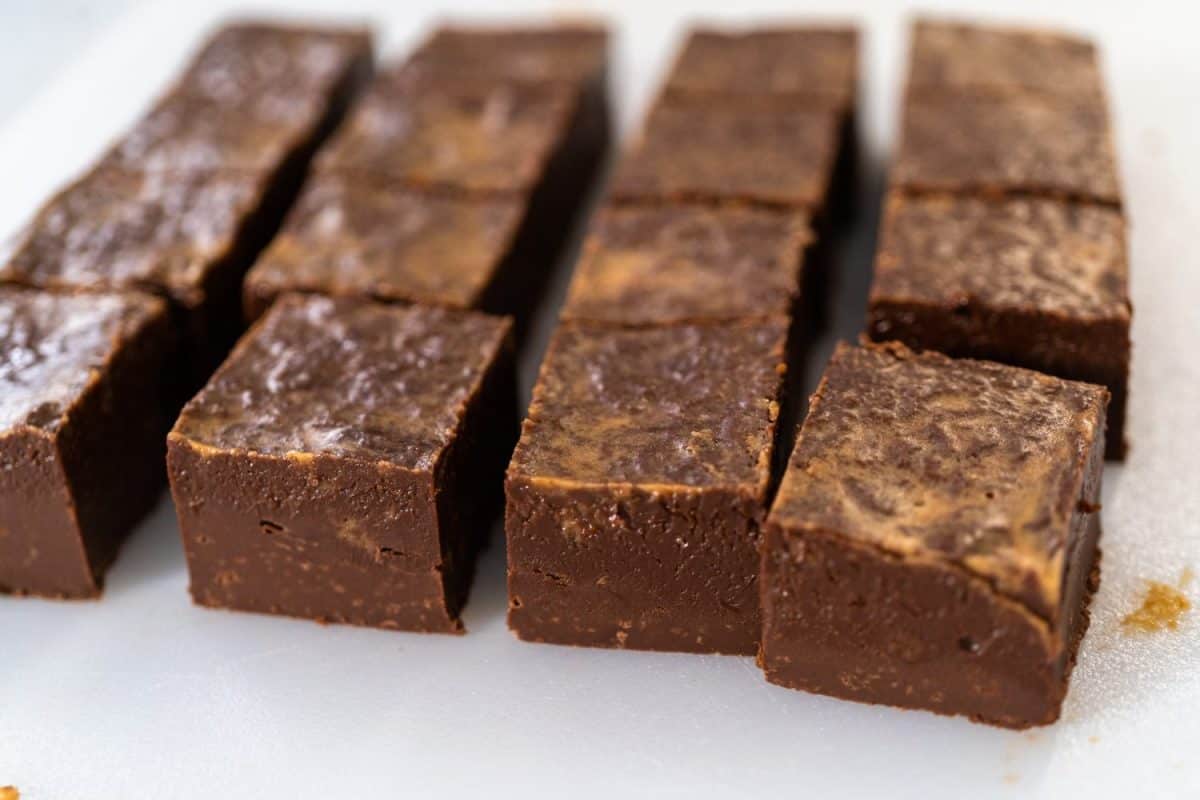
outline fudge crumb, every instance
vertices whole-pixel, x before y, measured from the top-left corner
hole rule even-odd
[[[18,789],[10,784],[6,786],[0,787],[0,800],[20,800],[20,793]]]
[[[1125,627],[1147,632],[1153,632],[1168,629],[1177,629],[1181,616],[1191,608],[1191,603],[1186,595],[1179,589],[1164,583],[1147,580],[1148,589],[1140,607],[1123,618],[1122,623]],[[1184,573],[1182,584],[1186,585],[1191,576],[1189,570]]]

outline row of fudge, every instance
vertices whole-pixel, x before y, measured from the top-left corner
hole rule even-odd
[[[1108,387],[1112,396],[1107,435],[1109,458],[1123,458],[1131,325],[1126,225],[1113,148],[1110,117],[1095,47],[1085,39],[1061,34],[925,22],[915,25],[900,148],[893,168],[869,302],[868,334],[878,341],[899,340],[914,348],[938,350],[949,355],[993,360]]]
[[[522,331],[590,193],[608,146],[607,32],[601,27],[564,26],[526,29],[440,28],[404,62],[382,70],[328,147],[321,152],[294,210],[244,283],[245,315],[256,322],[203,390],[184,409],[168,438],[168,469],[189,569],[191,596],[201,605],[414,631],[459,632],[476,558],[502,503],[503,472],[517,437],[514,330]]]
[[[123,538],[156,500],[163,484],[164,437],[182,402],[218,364],[241,329],[240,286],[245,271],[272,236],[295,195],[312,154],[333,129],[372,68],[372,43],[366,31],[268,26],[249,23],[224,27],[201,48],[169,91],[86,174],[52,197],[7,247],[0,261],[0,492],[0,591],[63,597],[95,597]]]
[[[834,221],[847,213],[851,193],[857,72],[857,34],[849,29],[782,28],[741,31],[696,30],[689,35],[634,144],[618,164],[608,200],[592,227],[539,376],[505,484],[510,629],[526,641],[638,649],[754,654],[759,642],[758,539],[786,448],[788,389],[806,328],[814,251],[830,239]]]
[[[1057,720],[1099,575],[1100,491],[1104,453],[1121,454],[1130,315],[1123,223],[1102,85],[1092,44],[1057,34],[920,21],[915,27],[901,146],[891,178],[870,300],[868,332],[881,343],[837,348],[814,396],[765,528],[762,567],[763,638],[759,658],[770,682],[838,697],[929,710],[1017,728]]]

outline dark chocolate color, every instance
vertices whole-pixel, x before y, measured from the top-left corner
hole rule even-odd
[[[8,287],[0,288],[0,592],[67,598],[98,597],[105,573],[130,528],[154,505],[162,485],[163,436],[167,426],[161,379],[171,346],[165,304],[154,297],[134,294],[60,295]]]
[[[786,316],[800,295],[803,251],[812,238],[805,213],[761,209],[685,207],[609,208],[595,219],[562,312],[562,319],[635,326]]]
[[[905,105],[901,143],[891,176],[892,187],[913,192],[945,192],[989,195],[1026,194],[1120,206],[1121,198],[1106,102],[1096,97],[1065,98],[1030,95],[983,95],[966,91],[910,96]]]
[[[498,80],[548,84],[560,83],[577,87],[592,82],[605,82],[609,32],[600,24],[569,23],[523,27],[501,27],[446,25],[435,30],[407,61],[410,66],[435,81],[490,83]]]
[[[758,527],[764,511],[784,379],[786,318],[745,323],[625,330],[565,323],[553,338],[506,481],[510,627],[524,640],[640,649],[753,653],[760,635],[756,583]]]
[[[1051,200],[1014,198],[995,200],[966,197],[903,197],[895,194],[887,204],[869,303],[868,331],[875,340],[897,339],[914,348],[938,350],[953,355],[1001,361],[1071,379],[1106,385],[1112,394],[1106,439],[1111,457],[1124,450],[1123,422],[1129,370],[1131,313],[1124,221],[1119,211],[1104,207]]]
[[[611,193],[615,203],[670,203],[692,201],[714,204],[742,203],[803,209],[819,216],[829,204],[841,132],[841,115],[836,110],[801,108],[783,98],[746,109],[724,105],[659,103],[648,116],[640,137],[618,168]]]
[[[983,361],[955,360],[933,353],[918,355],[897,344],[856,348],[839,345],[819,385],[769,517],[762,562],[763,646],[760,658],[772,682],[852,699],[927,709],[1011,727],[1049,723],[1058,717],[1075,646],[1086,622],[1085,602],[1093,588],[1107,391],[1099,387]]]
[[[203,605],[409,630],[454,632],[462,629],[457,615],[465,601],[476,554],[500,502],[501,475],[515,438],[515,392],[509,322],[480,314],[293,295],[282,298],[245,337],[203,391],[186,406],[168,440],[168,466],[189,565],[193,599]]]

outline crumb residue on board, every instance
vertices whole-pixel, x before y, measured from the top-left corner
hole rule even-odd
[[[1158,581],[1147,581],[1147,591],[1140,606],[1122,619],[1122,623],[1124,627],[1146,632],[1177,629],[1181,618],[1191,607],[1191,602],[1181,589],[1186,588],[1194,576],[1189,566],[1183,571],[1178,588]]]
[[[9,785],[0,787],[0,800],[20,800],[20,793],[17,788],[11,785]]]

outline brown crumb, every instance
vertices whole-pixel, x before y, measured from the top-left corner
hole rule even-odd
[[[1100,736],[1093,735],[1088,737],[1088,741],[1092,744],[1097,744],[1100,740]]]
[[[0,787],[0,800],[20,800],[20,793],[18,789],[11,785]]]
[[[1175,587],[1156,581],[1147,581],[1148,589],[1140,607],[1123,618],[1122,623],[1125,627],[1147,632],[1151,632],[1177,628],[1182,615],[1191,608],[1191,603],[1185,594]],[[1191,578],[1185,570],[1183,585]]]
[[[1005,783],[1010,785],[1018,783],[1020,781],[1020,777],[1017,773],[1009,772],[1004,775],[1003,779]]]

